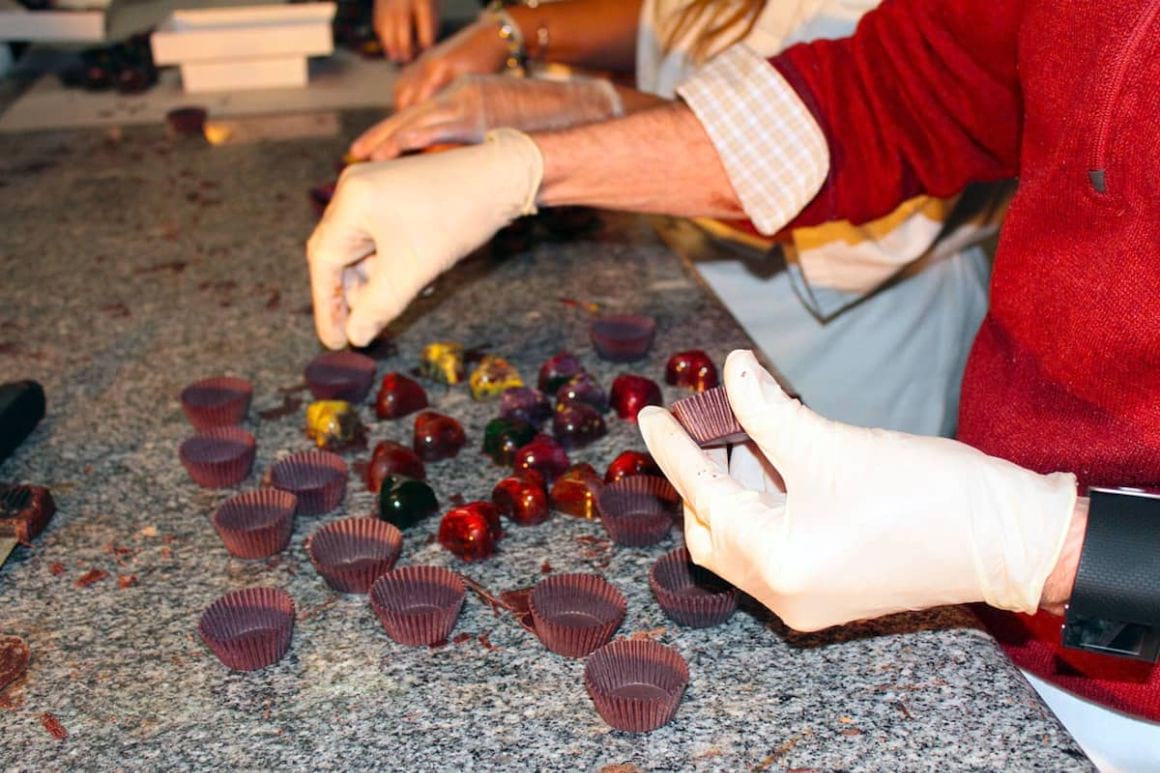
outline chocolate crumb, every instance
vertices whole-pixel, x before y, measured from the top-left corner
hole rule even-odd
[[[90,570],[80,577],[75,580],[74,585],[79,588],[83,588],[88,587],[102,580],[108,576],[108,572],[95,568]]]
[[[50,572],[55,576],[59,576],[66,571],[65,565],[59,562],[54,562],[50,568]]]
[[[45,729],[55,738],[62,741],[68,737],[68,733],[59,720],[52,712],[45,712],[40,715],[40,720]]]
[[[135,575],[118,575],[118,587],[121,589],[125,589],[138,585],[138,577]]]

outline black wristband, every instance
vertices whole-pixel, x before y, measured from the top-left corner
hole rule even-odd
[[[1090,502],[1085,538],[1063,628],[1063,643],[1066,647],[1155,662],[1160,654],[1160,496],[1137,490],[1092,488],[1089,492]]]

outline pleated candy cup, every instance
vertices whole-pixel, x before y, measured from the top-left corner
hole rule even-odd
[[[253,391],[251,383],[245,379],[223,376],[208,378],[192,383],[182,390],[180,400],[184,413],[192,425],[199,430],[209,429],[214,427],[238,425],[243,422],[251,402]]]
[[[338,455],[326,451],[312,450],[292,454],[276,462],[270,470],[270,482],[274,487],[295,494],[298,499],[298,515],[316,515],[328,512],[338,507],[344,499],[349,471],[346,462]]]
[[[273,664],[280,660],[288,650],[292,635],[296,607],[289,594],[279,588],[251,587],[230,592],[219,598],[204,611],[199,623],[199,632],[204,642],[227,667],[239,671],[253,671]]]
[[[731,407],[724,387],[716,387],[679,400],[672,405],[670,410],[679,423],[701,447],[710,447],[743,442],[748,439],[748,435],[738,422]]]
[[[367,593],[378,578],[393,568],[402,548],[402,533],[393,525],[375,518],[355,517],[340,520],[324,525],[307,539],[306,550],[314,567],[331,587],[343,593]]]
[[[585,686],[600,716],[613,728],[635,733],[650,732],[668,723],[674,716],[689,680],[688,666],[683,657],[673,649],[649,639],[633,640],[622,639],[610,643],[593,653],[585,663],[584,680]]]
[[[455,626],[466,594],[464,582],[457,574],[445,568],[426,565],[414,565],[395,569],[382,575],[372,586],[369,597],[370,605],[390,638],[399,643],[410,646],[430,645],[446,640]]]
[[[256,444],[252,434],[238,427],[214,427],[201,431],[183,442],[179,450],[179,458],[190,476],[198,485],[208,488],[219,488],[233,486],[245,480],[252,468],[256,452]]]
[[[670,618],[683,625],[698,628],[710,627],[726,622],[737,608],[738,596],[734,588],[707,570],[693,564],[686,548],[682,547],[668,553],[655,563],[649,572],[649,585],[660,606]]]
[[[673,486],[663,477],[637,474],[605,486],[597,500],[602,522],[611,539],[619,545],[639,547],[656,544],[667,537],[675,518],[680,515],[680,498]]]
[[[376,364],[372,358],[350,351],[325,352],[310,362],[305,369],[304,375],[309,388],[316,400],[343,400],[356,404],[362,403],[369,392],[374,380]]]
[[[627,609],[626,599],[618,589],[598,574],[571,573],[550,576],[542,580],[533,588],[530,598],[530,607],[538,636],[549,650],[567,657],[583,657],[608,641],[624,619]]]
[[[292,533],[297,502],[297,497],[288,492],[277,489],[264,488],[244,492],[228,500],[219,507],[212,517],[212,524],[230,553],[238,558],[255,559],[270,557],[286,548]]]

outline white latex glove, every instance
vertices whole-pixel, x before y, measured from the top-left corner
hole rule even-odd
[[[443,143],[478,144],[489,130],[502,127],[516,128],[527,132],[551,130],[618,117],[624,113],[621,100],[612,83],[604,79],[577,78],[566,81],[523,79],[497,75],[469,75],[460,78],[449,88],[429,99],[400,111],[365,131],[349,148],[354,157],[381,160],[395,157],[404,152]]]
[[[1076,503],[1076,479],[1070,474],[1039,475],[951,440],[848,426],[824,419],[785,394],[749,351],[735,351],[725,363],[724,382],[733,410],[760,453],[784,478],[785,494],[763,476],[753,457],[739,456],[751,489],[724,470],[724,453],[701,451],[664,408],[644,408],[637,420],[650,452],[685,500],[685,537],[692,559],[740,588],[774,611],[792,628],[805,631],[906,610],[977,601],[1010,611],[1035,612],[1046,580],[1059,558]]]
[[[527,135],[506,128],[491,133],[482,145],[379,163],[349,165],[341,176],[333,198],[307,244],[316,328],[320,340],[330,348],[367,345],[424,287],[516,217],[536,212],[535,199],[544,173],[541,151]]]

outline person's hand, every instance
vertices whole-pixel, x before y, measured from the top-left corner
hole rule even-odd
[[[535,200],[543,175],[543,157],[529,136],[507,128],[492,132],[482,145],[380,163],[355,164],[344,169],[332,200],[307,244],[316,329],[320,340],[331,349],[368,344],[427,284],[518,216],[535,213]]]
[[[685,500],[685,541],[694,561],[723,577],[775,612],[791,628],[806,631],[890,613],[979,600],[1002,609],[1033,613],[1060,555],[1076,503],[1076,479],[1070,474],[1039,475],[952,440],[853,427],[826,420],[786,395],[749,351],[731,353],[724,368],[724,383],[736,417],[750,436],[756,456],[739,455],[746,470],[726,471],[723,450],[707,453],[696,445],[664,408],[644,408],[637,420],[651,454]],[[774,479],[761,473],[762,461],[771,464],[784,480],[784,494]]]
[[[439,9],[437,0],[375,0],[373,22],[374,30],[390,61],[409,63],[416,54],[428,49],[434,44],[439,22]]]
[[[507,47],[499,35],[499,29],[494,19],[485,14],[480,20],[464,28],[438,45],[425,51],[415,62],[401,71],[394,87],[395,110],[401,110],[426,100],[462,75],[473,74],[493,74],[503,70],[508,56]]]
[[[549,130],[618,117],[623,111],[619,95],[608,80],[580,78],[565,81],[522,79],[493,75],[469,75],[461,78],[451,87],[428,100],[400,111],[364,132],[350,147],[350,153],[357,158],[383,160],[395,157],[404,152],[448,142],[473,144],[481,142],[486,132],[494,128],[509,127],[528,132]]]

